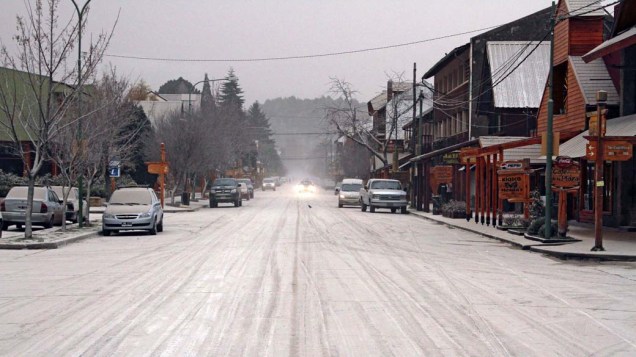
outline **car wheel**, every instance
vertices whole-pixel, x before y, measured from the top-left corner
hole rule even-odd
[[[242,205],[242,200],[239,200],[239,207],[243,206]]]
[[[216,202],[214,200],[210,200],[209,203],[209,208],[215,208],[216,206]]]
[[[52,215],[50,219],[47,223],[44,224],[44,228],[46,229],[51,228],[53,227],[54,219],[54,218]]]
[[[240,199],[234,201],[234,206],[237,207],[239,206],[240,200]]]
[[[18,223],[17,225],[16,223],[16,228],[18,229],[22,229],[23,227],[23,225]]]
[[[249,201],[250,200],[250,196],[248,193],[247,198],[246,200]]]
[[[2,221],[2,225],[1,229],[4,231],[7,231],[10,224],[10,222],[8,222]]]
[[[149,230],[149,234],[152,235],[156,235],[157,233],[157,223],[155,218],[155,221],[153,223],[153,227]]]
[[[253,199],[254,198],[254,194],[253,191],[250,195],[250,198]]]
[[[397,209],[395,208],[391,208],[391,213],[396,213]]]
[[[110,230],[106,230],[102,229],[102,234],[105,236],[110,236],[112,232]]]
[[[364,204],[364,202],[361,202],[361,210],[362,212],[366,212],[367,208],[367,206],[368,205]]]
[[[375,206],[371,205],[369,205],[369,209],[370,213],[375,213]]]
[[[408,212],[407,207],[405,206],[403,207],[401,207],[401,214],[407,214]]]
[[[163,219],[162,219],[157,226],[157,231],[159,232],[163,232]]]
[[[339,202],[338,204],[338,208],[342,208],[343,206],[343,204]]]

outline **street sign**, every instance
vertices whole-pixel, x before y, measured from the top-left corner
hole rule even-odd
[[[159,162],[149,162],[145,164],[149,165],[148,166],[148,172],[151,174],[167,174],[169,171],[167,163]]]
[[[108,168],[109,172],[109,177],[120,177],[120,167],[116,166],[112,166]]]
[[[121,161],[117,160],[111,160],[109,163],[109,167],[119,167],[121,165]]]
[[[607,139],[603,141],[603,153],[604,151],[603,159],[607,161],[626,161],[632,158],[633,154],[633,146],[630,142],[626,141],[622,141],[608,140]],[[590,161],[596,160],[597,142],[590,140],[586,147],[586,159]]]

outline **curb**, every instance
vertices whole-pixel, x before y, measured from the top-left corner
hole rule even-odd
[[[571,259],[600,260],[598,261],[636,261],[636,256],[629,255],[625,255],[598,253],[587,253],[565,252],[553,251],[544,249],[538,246],[534,246],[530,248],[531,251],[540,253],[556,257],[564,260]]]
[[[428,217],[417,214],[411,214],[414,216],[423,219],[427,220],[457,229],[459,229],[492,239],[498,240],[507,243],[511,244],[524,250],[529,250],[533,244],[525,245],[515,241],[492,235],[468,228],[457,225],[455,225]]]
[[[66,245],[70,244],[86,239],[98,236],[99,232],[89,232],[77,236],[50,242],[19,243],[0,243],[0,249],[11,250],[34,249],[57,249]]]

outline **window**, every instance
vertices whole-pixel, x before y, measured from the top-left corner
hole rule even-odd
[[[567,62],[562,64],[561,64],[554,67],[553,80],[553,86],[554,114],[565,114],[567,110],[568,83],[567,80]]]

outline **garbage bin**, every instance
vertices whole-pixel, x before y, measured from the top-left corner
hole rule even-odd
[[[438,195],[433,195],[432,197],[433,209],[432,214],[435,215],[441,215],[442,197]]]
[[[181,205],[184,205],[189,206],[190,204],[190,193],[188,192],[183,192],[181,196]]]

